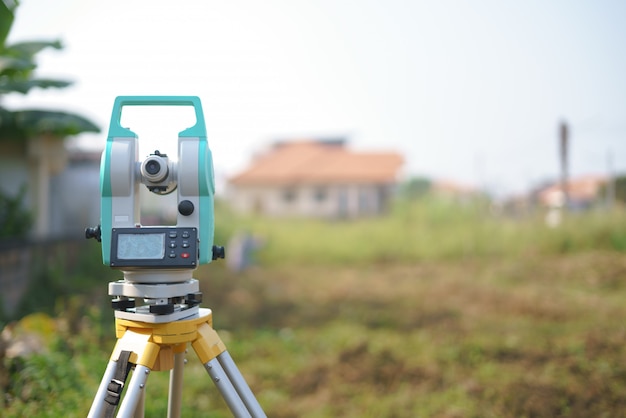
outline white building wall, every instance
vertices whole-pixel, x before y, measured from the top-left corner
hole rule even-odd
[[[344,184],[340,185],[314,186],[316,185],[272,187],[231,187],[227,195],[233,208],[240,213],[257,213],[272,216],[301,216],[317,218],[351,218],[362,216],[375,215],[381,213],[384,204],[380,185],[366,185]]]
[[[100,174],[99,163],[95,162],[71,164],[63,172],[51,178],[50,191],[50,201],[49,214],[50,226],[49,235],[54,236],[82,236],[86,227],[91,227],[100,223]]]

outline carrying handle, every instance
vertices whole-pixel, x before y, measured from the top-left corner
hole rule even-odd
[[[120,125],[122,110],[123,106],[193,106],[195,113],[196,121],[195,125],[179,133],[180,137],[195,137],[206,138],[206,128],[204,120],[200,98],[196,96],[119,96],[115,99],[109,128],[108,141],[116,137],[135,137],[136,135],[128,129]]]

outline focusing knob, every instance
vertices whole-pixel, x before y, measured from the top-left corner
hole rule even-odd
[[[179,203],[178,208],[179,213],[184,216],[188,216],[191,215],[194,211],[194,205],[191,201],[187,200],[184,200]]]
[[[98,242],[101,242],[101,229],[100,225],[95,226],[97,227],[90,227],[86,228],[85,233],[86,240],[87,239],[95,238]]]
[[[215,244],[212,248],[212,260],[223,259],[225,258],[225,248],[222,246],[215,246]]]

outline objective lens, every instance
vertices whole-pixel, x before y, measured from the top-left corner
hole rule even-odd
[[[163,181],[167,178],[168,174],[168,163],[165,157],[157,155],[152,155],[143,162],[141,166],[141,174],[143,178],[143,182],[147,184],[150,183],[155,184]]]
[[[146,163],[145,168],[146,172],[152,175],[156,174],[160,171],[161,167],[159,162],[154,160],[151,160]]]

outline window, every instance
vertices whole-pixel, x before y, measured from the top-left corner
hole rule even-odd
[[[296,198],[296,191],[293,189],[287,189],[283,191],[283,200],[288,203],[293,202]]]
[[[314,190],[314,195],[313,193],[314,199],[315,201],[320,203],[325,201],[327,199],[328,195],[327,190],[321,187]]]
[[[374,208],[375,210],[373,198],[371,191],[367,189],[361,189],[358,193],[358,205],[360,214],[370,214],[374,213]]]

